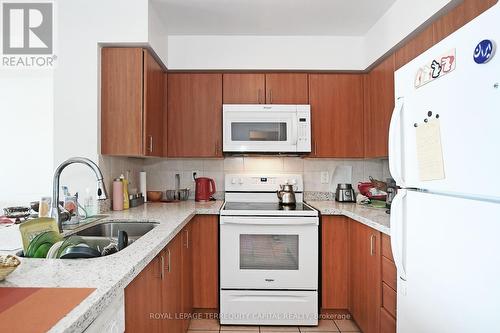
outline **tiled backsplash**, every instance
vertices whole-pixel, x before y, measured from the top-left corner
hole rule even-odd
[[[142,167],[147,173],[147,189],[156,190],[174,189],[175,185],[175,174],[179,173],[181,177],[181,187],[187,187],[194,188],[194,182],[192,178],[192,172],[197,171],[199,176],[209,177],[215,179],[218,192],[224,189],[224,175],[228,173],[257,173],[261,172],[274,173],[304,173],[305,191],[318,191],[323,192],[334,191],[337,182],[342,180],[342,171],[352,166],[352,176],[351,181],[353,185],[361,181],[368,180],[369,176],[383,180],[390,177],[387,160],[354,160],[332,159],[305,159],[297,157],[230,157],[223,159],[145,159]],[[321,183],[321,172],[328,172],[328,184]],[[115,169],[115,163],[113,163],[112,169]]]
[[[116,157],[105,156],[101,155],[99,159],[99,165],[103,174],[104,178],[106,182],[106,186],[111,196],[111,192],[113,179],[119,177],[123,173],[126,177],[126,172],[130,170],[130,185],[129,189],[135,188],[139,189],[139,172],[143,170],[144,168],[145,159],[138,158]]]

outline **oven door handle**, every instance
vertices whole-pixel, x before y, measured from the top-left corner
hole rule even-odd
[[[307,219],[299,219],[295,221],[294,220],[286,219],[278,218],[280,219],[272,219],[264,218],[266,219],[250,218],[235,218],[237,219],[229,218],[221,218],[220,223],[222,225],[255,225],[278,226],[316,226],[320,224],[317,218]]]

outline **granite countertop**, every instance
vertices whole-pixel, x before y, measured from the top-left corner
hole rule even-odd
[[[385,234],[390,235],[390,215],[386,213],[386,209],[369,207],[352,203],[341,203],[334,201],[314,201],[310,200],[306,202],[318,210],[323,215],[343,215],[366,225]]]
[[[38,259],[21,258],[21,265],[4,281],[0,283],[0,287],[60,287],[83,288],[96,288],[96,290],[53,327],[49,332],[83,332],[109,304],[115,296],[133,280],[143,269],[191,219],[195,214],[218,214],[224,201],[217,201],[205,203],[196,203],[192,201],[178,203],[149,203],[142,206],[119,212],[110,212],[108,216],[101,220],[90,223],[89,225],[96,224],[106,221],[121,220],[151,222],[159,222],[158,226],[123,250],[110,256],[92,259],[78,260]],[[0,228],[0,243],[7,240],[1,238],[13,236]]]

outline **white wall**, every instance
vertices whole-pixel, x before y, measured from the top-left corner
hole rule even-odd
[[[359,69],[365,65],[363,37],[296,36],[168,36],[168,51],[169,69],[289,69],[296,70],[307,69],[330,70],[342,70]]]
[[[100,89],[100,43],[110,44],[115,43],[137,45],[146,45],[149,39],[148,8],[148,0],[72,0],[58,2],[57,14],[58,32],[58,63],[54,75],[54,106],[54,124],[55,136],[54,161],[55,165],[72,156],[85,156],[97,162],[99,158],[100,99],[99,95]],[[95,178],[89,169],[79,166],[71,166],[63,175],[61,183],[70,185],[70,191],[83,193],[88,187],[93,195],[95,188]]]
[[[0,150],[2,157],[0,164],[0,209],[12,205],[26,204],[43,196],[51,195],[51,178],[53,171],[53,85],[52,74],[50,70],[42,71],[20,70],[0,70]]]
[[[168,67],[168,40],[167,31],[164,22],[162,22],[154,5],[151,0],[149,0],[148,7],[148,38],[149,44],[153,49],[165,66]]]
[[[365,36],[353,37],[331,36],[192,36],[176,35],[168,36],[168,48],[169,69],[181,70],[190,69],[255,69],[260,70],[271,69],[312,70],[363,70],[367,68],[440,10],[447,5],[458,0],[439,0],[427,1],[397,0],[384,16],[371,28]]]
[[[393,5],[368,32],[365,36],[365,62],[366,68],[404,39],[425,22],[446,6],[459,2],[459,0],[439,0],[425,1],[403,0],[398,0]]]

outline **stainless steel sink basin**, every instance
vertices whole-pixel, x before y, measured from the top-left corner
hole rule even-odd
[[[76,235],[87,237],[100,237],[117,239],[119,231],[124,231],[128,234],[129,243],[134,241],[153,229],[158,225],[158,223],[150,222],[106,222],[82,230],[76,233]]]

